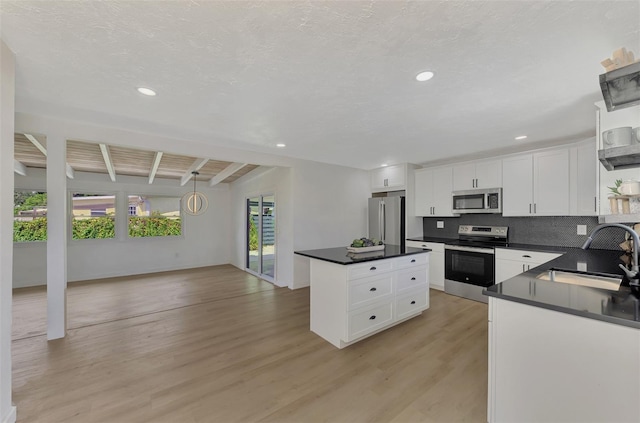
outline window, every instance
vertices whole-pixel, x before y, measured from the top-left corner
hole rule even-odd
[[[72,193],[72,210],[73,214],[72,231],[72,239],[106,239],[115,237],[115,195],[111,195],[84,193]]]
[[[147,195],[129,195],[129,205],[128,232],[130,237],[155,237],[178,236],[182,234],[182,226],[180,210],[180,197],[174,197]],[[135,209],[135,215],[130,214]]]
[[[14,193],[14,219],[13,238],[14,242],[46,241],[47,237],[47,192],[35,191],[16,190]]]

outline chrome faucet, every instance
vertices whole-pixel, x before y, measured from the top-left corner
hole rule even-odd
[[[608,224],[602,224],[596,227],[588,237],[582,247],[584,250],[588,249],[592,242],[595,235],[602,229],[608,227],[617,227],[623,229],[629,233],[633,239],[632,254],[632,266],[630,271],[623,264],[619,264],[619,266],[625,273],[629,279],[638,279],[639,268],[638,259],[638,248],[640,245],[640,239],[635,231],[631,227],[616,223],[610,223]]]

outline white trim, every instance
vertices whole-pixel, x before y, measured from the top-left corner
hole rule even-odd
[[[192,172],[195,172],[201,169],[209,160],[210,159],[206,159],[198,158],[200,159],[196,159],[190,167],[181,178],[180,186],[184,186],[193,176]]]
[[[115,170],[114,169],[111,157],[109,148],[106,144],[100,143],[99,146],[108,172],[111,180],[112,182],[116,182]]]
[[[17,415],[17,411],[16,406],[12,406],[9,411],[9,412],[4,418],[2,422],[3,423],[15,423],[16,421]]]
[[[33,135],[25,133],[24,135],[41,153],[45,156],[47,156],[47,151],[46,149]]]
[[[33,135],[25,133],[24,136],[43,154],[46,158],[47,154],[47,150]],[[74,170],[67,162],[66,164],[66,174],[69,179],[74,179]]]
[[[223,170],[210,179],[209,186],[212,187],[216,185],[235,173],[247,165],[246,163],[232,163]]]
[[[67,163],[66,164],[66,174],[69,179],[74,179],[75,175],[74,169]]]
[[[27,173],[27,169],[25,165],[17,160],[14,159],[14,172],[22,176],[26,176]]]
[[[159,151],[155,153],[154,160],[150,171],[149,174],[148,184],[152,184],[156,174],[163,155],[163,152]]]

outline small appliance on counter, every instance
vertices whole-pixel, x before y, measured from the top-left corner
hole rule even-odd
[[[445,244],[444,248],[445,252],[445,292],[451,294],[486,303],[489,301],[482,293],[483,289],[495,284],[495,269],[494,265],[495,247],[506,246],[508,242],[508,227],[498,226],[482,226],[460,225],[458,231],[458,240]]]

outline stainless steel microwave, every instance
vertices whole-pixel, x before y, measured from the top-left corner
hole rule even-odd
[[[490,189],[482,189],[459,191],[454,191],[452,194],[453,199],[452,208],[453,213],[457,214],[476,213],[502,213],[502,188],[494,188]]]

